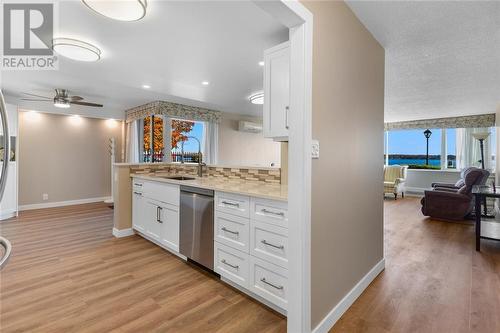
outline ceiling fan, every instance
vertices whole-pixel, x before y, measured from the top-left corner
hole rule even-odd
[[[55,107],[62,108],[69,108],[72,104],[93,107],[103,107],[103,104],[92,103],[83,101],[83,97],[77,96],[70,96],[67,89],[55,89],[56,94],[54,98],[42,96],[29,93],[22,93],[30,97],[24,98],[21,99],[27,101],[31,101],[52,102]]]

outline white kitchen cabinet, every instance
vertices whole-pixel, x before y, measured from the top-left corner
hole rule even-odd
[[[288,141],[289,126],[290,84],[290,42],[286,42],[264,51],[264,85],[263,126],[263,133],[265,137],[272,138],[276,141]]]
[[[176,252],[179,252],[179,239],[180,233],[179,212],[179,208],[173,205],[165,204],[160,204],[159,207],[159,220],[162,224],[161,237],[161,243]]]
[[[147,218],[146,213],[146,204],[145,200],[141,191],[137,190],[133,190],[132,199],[132,224],[134,229],[142,233],[145,233],[145,222]]]
[[[156,242],[161,243],[161,241],[163,230],[162,222],[161,217],[161,212],[162,208],[161,203],[150,199],[146,199],[146,210],[145,214],[146,216],[145,225],[145,229],[146,235]]]
[[[149,181],[138,178],[132,179],[132,219],[133,229],[137,231],[142,235],[159,245],[177,254],[179,250],[180,223],[179,206],[180,187],[177,185]]]

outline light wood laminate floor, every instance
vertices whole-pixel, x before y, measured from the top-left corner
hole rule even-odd
[[[22,212],[18,218],[0,222],[0,233],[12,242],[13,250],[11,259],[0,275],[0,331],[4,333],[11,332],[177,332],[286,332],[285,318],[219,281],[203,271],[184,262],[168,252],[137,236],[116,239],[111,235],[113,211],[104,204],[89,204],[85,205]]]
[[[434,332],[445,333],[478,332],[491,333],[500,332],[500,241],[481,240],[481,252],[475,252],[474,226],[471,224],[443,222],[426,218],[421,214],[419,198],[406,198],[395,201],[388,198],[385,202],[385,248],[386,268],[336,324],[330,332]]]

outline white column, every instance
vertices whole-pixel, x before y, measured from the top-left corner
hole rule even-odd
[[[441,159],[440,157],[441,163],[441,169],[447,169],[447,161],[448,163],[447,154],[447,142],[446,129],[441,129]]]

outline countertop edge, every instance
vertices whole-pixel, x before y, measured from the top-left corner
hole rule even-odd
[[[192,181],[188,180],[181,181],[179,180],[163,178],[152,176],[145,175],[131,174],[129,178],[135,178],[153,181],[166,183],[170,184],[190,186],[195,187],[228,193],[243,195],[260,198],[279,201],[288,202],[288,198],[277,196],[255,193],[251,191],[232,190],[225,188],[221,188],[216,186],[212,186],[203,184],[193,184]],[[264,186],[268,185],[273,186],[283,186],[279,184],[265,184]],[[199,179],[196,177],[197,181]]]

